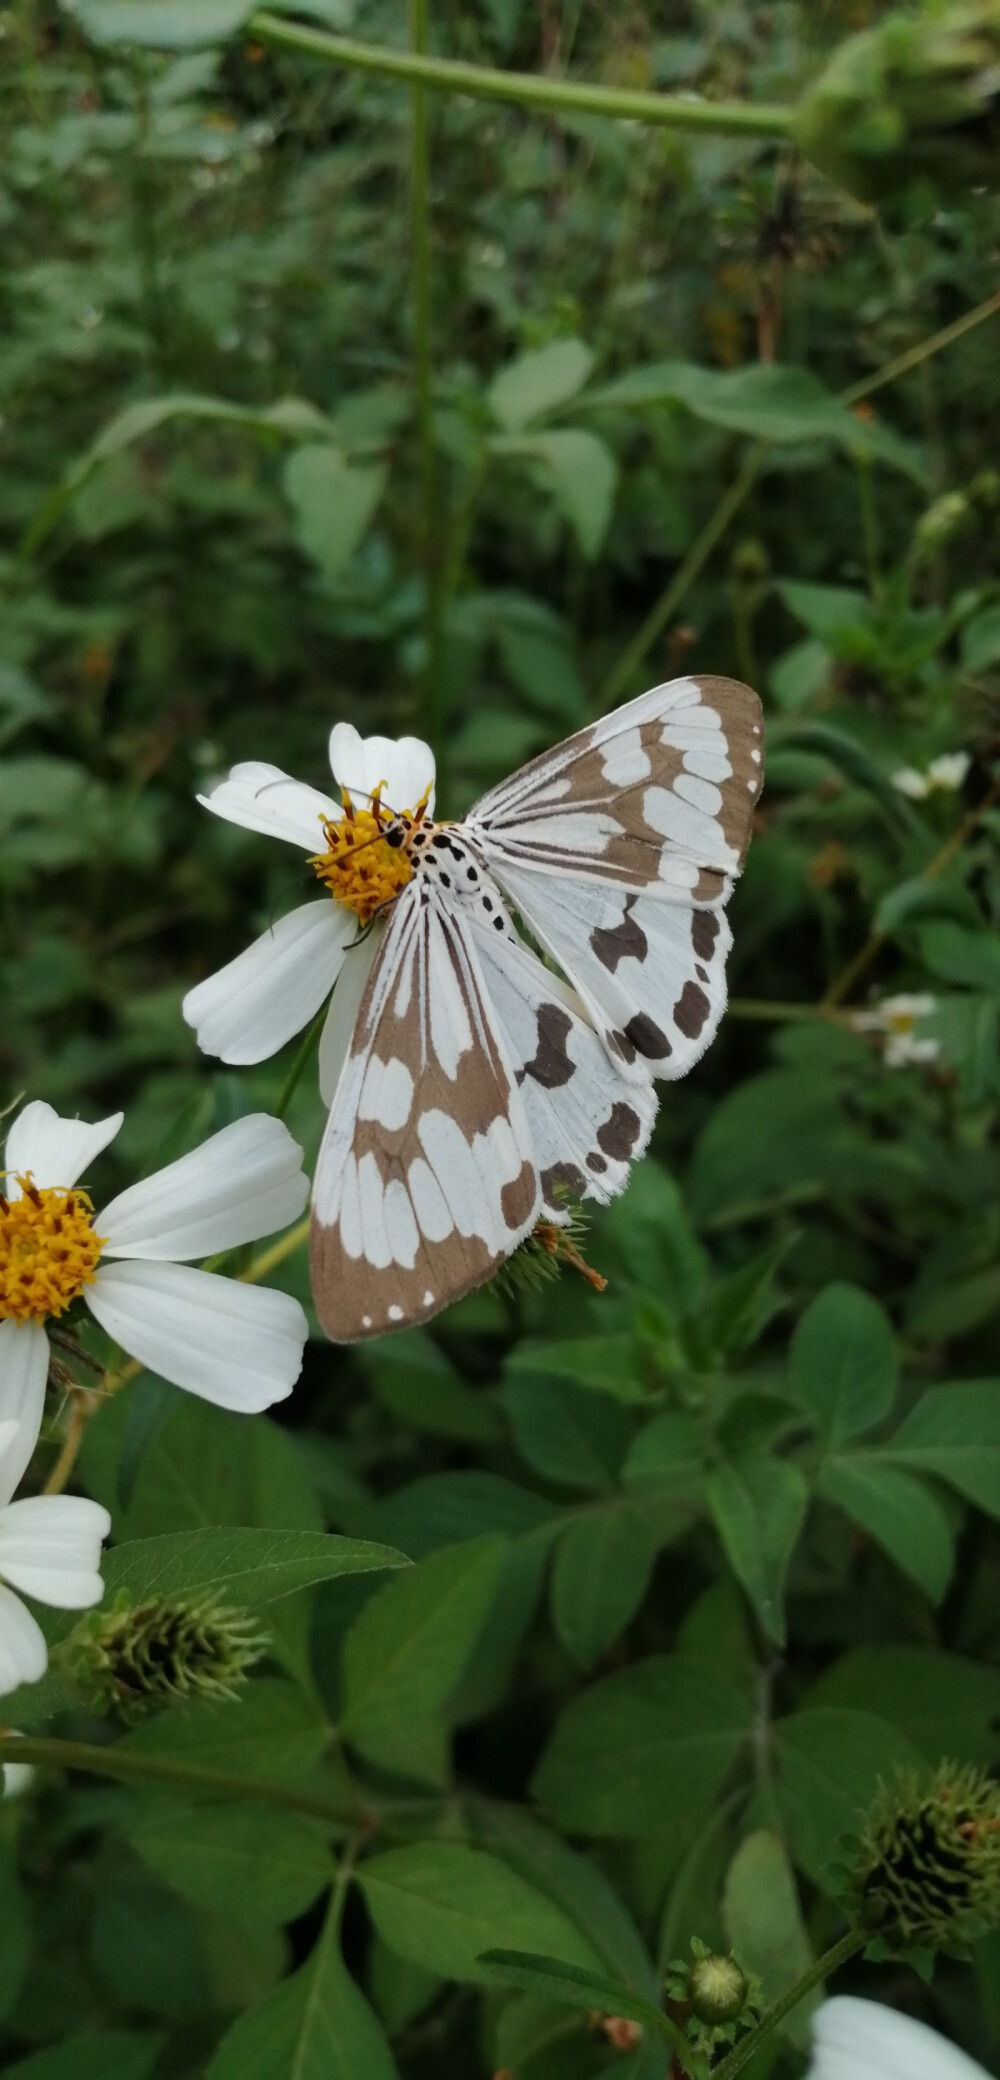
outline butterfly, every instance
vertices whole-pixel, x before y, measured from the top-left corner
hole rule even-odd
[[[566,1223],[568,1197],[606,1201],[622,1190],[653,1129],[657,1080],[683,1076],[710,1042],[725,1008],[725,961],[732,939],[723,908],[744,860],[763,777],[763,722],[756,694],[729,678],[690,676],[659,686],[542,754],[480,799],[461,823],[434,821],[432,754],[417,740],[364,739],[343,723],[331,733],[331,762],[343,795],[340,806],[265,764],[240,765],[205,801],[216,813],[311,848],[313,869],[336,902],[303,905],[184,1001],[202,1045],[229,1060],[261,1060],[315,1014],[336,982],[320,1048],[320,1084],[330,1109],[313,1180],[310,1251],[312,1290],[321,1322],[333,1341],[348,1342],[424,1321],[490,1277],[541,1219]]]

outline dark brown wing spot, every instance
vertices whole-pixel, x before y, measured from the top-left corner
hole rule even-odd
[[[571,1018],[563,1007],[551,1002],[543,1002],[536,1011],[537,1047],[535,1056],[516,1073],[519,1085],[528,1076],[547,1089],[559,1088],[571,1080],[574,1073],[574,1065],[567,1051],[566,1041],[572,1025]]]
[[[608,1044],[610,1049],[621,1057],[626,1063],[631,1064],[636,1058],[636,1048],[624,1031],[616,1030],[609,1033],[608,1038]]]
[[[586,1160],[588,1169],[595,1174],[603,1174],[607,1169],[607,1163],[604,1157],[595,1151],[591,1151],[587,1156]]]
[[[606,1156],[614,1160],[628,1160],[641,1133],[641,1123],[638,1115],[632,1107],[622,1101],[615,1103],[608,1118],[597,1131],[597,1141]]]
[[[631,914],[636,898],[630,895],[625,902],[625,912],[619,924],[609,928],[595,928],[590,936],[590,942],[596,957],[613,974],[621,960],[631,957],[641,962],[647,957],[648,945],[646,935]]]
[[[669,1056],[672,1051],[669,1041],[657,1024],[645,1013],[638,1013],[629,1020],[624,1030],[624,1036],[638,1053],[649,1059],[661,1059]],[[687,990],[692,985],[685,985],[685,995]]]
[[[710,911],[696,910],[692,916],[691,938],[694,955],[703,962],[711,959],[719,932],[719,920],[716,914]]]
[[[586,1180],[578,1167],[568,1162],[559,1162],[542,1171],[540,1180],[543,1199],[550,1206],[557,1204],[560,1191],[580,1196],[586,1188]]]
[[[503,1186],[500,1197],[501,1213],[506,1226],[512,1230],[522,1226],[531,1214],[535,1201],[535,1173],[531,1164],[525,1160],[517,1177]]]
[[[674,1018],[678,1028],[685,1038],[696,1039],[701,1033],[709,1015],[710,1003],[705,991],[697,984],[688,980],[674,1008]]]

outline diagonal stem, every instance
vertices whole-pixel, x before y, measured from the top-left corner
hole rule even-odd
[[[817,1960],[808,1969],[786,1994],[765,2011],[757,2024],[712,2071],[712,2080],[733,2080],[754,2055],[761,2044],[810,1992],[842,1964],[865,1947],[871,1934],[852,1929]]]
[[[176,1791],[198,1791],[261,1803],[301,1813],[338,1827],[359,1824],[359,1811],[305,1791],[263,1779],[239,1776],[223,1771],[181,1763],[166,1758],[135,1753],[111,1743],[106,1745],[22,1734],[0,1734],[0,1761],[91,1772],[127,1782],[157,1783]]]

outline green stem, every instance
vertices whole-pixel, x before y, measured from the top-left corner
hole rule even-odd
[[[433,393],[431,209],[430,202],[430,131],[428,96],[425,86],[414,81],[411,91],[410,180],[414,382],[419,459],[420,497],[420,541],[425,589],[425,678],[424,711],[426,729],[440,769],[445,751],[445,720],[442,710],[443,682],[441,651],[441,583]],[[407,0],[407,22],[411,54],[424,57],[428,38],[428,0]]]
[[[165,1758],[136,1753],[115,1744],[105,1745],[19,1734],[0,1736],[0,1761],[86,1771],[126,1781],[158,1783],[172,1790],[209,1792],[232,1799],[242,1799],[296,1811],[338,1827],[359,1824],[359,1810],[336,1805],[333,1801],[268,1780],[234,1775],[227,1772],[178,1763]]]
[[[798,1003],[780,1000],[762,1000],[733,998],[727,1004],[727,1015],[745,1021],[789,1023],[794,1022],[813,1022],[834,1023],[850,1025],[849,1015],[825,1004]]]
[[[280,1120],[284,1119],[296,1088],[310,1060],[316,1051],[327,1014],[327,1007],[325,1003],[305,1034],[289,1070],[274,1110],[274,1115]]]
[[[594,713],[599,715],[614,707],[626,691],[633,676],[670,620],[752,488],[769,450],[768,442],[756,442],[750,449],[737,476],[724,493],[686,556],[635,635],[602,684],[595,698]]]
[[[503,71],[459,61],[432,57],[413,49],[407,52],[376,46],[304,26],[260,9],[244,23],[244,35],[346,68],[419,84],[434,89],[549,111],[577,111],[675,128],[783,139],[791,133],[794,111],[775,105],[703,101],[687,96],[634,91],[511,71]]]
[[[755,2028],[712,2070],[712,2080],[731,2080],[752,2058],[761,2044],[799,2003],[843,1963],[863,1949],[870,1938],[864,1931],[851,1930],[811,1966],[784,1996],[764,2012]]]

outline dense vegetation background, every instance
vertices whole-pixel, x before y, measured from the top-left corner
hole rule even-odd
[[[612,702],[689,667],[752,680],[768,710],[767,788],[733,911],[732,1010],[706,1060],[664,1096],[653,1152],[583,1245],[607,1292],[568,1272],[538,1290],[483,1290],[434,1325],[354,1352],[312,1342],[300,1386],[275,1418],[231,1418],[146,1377],[92,1407],[74,1482],[112,1509],[116,1541],[221,1524],[333,1529],[401,1548],[415,1568],[346,1578],[268,1606],[269,1651],[235,1701],[123,1718],[72,1687],[70,1664],[3,1704],[10,1725],[284,1786],[288,1807],[151,1781],[44,1770],[0,1815],[0,2029],[12,2075],[429,2077],[663,2075],[662,2045],[619,2046],[583,2013],[478,1986],[480,1951],[505,1944],[604,1967],[650,1993],[693,1936],[737,1949],[775,1993],[842,1928],[830,1864],[880,1778],[921,1759],[1000,1760],[1000,1234],[996,761],[1000,666],[997,319],[921,357],[856,407],[837,401],[993,294],[1000,222],[989,192],[910,183],[877,215],[780,143],[435,97],[431,103],[430,418],[416,408],[409,90],[247,38],[162,55],[115,40],[115,0],[68,11],[20,0],[0,20],[6,147],[0,181],[2,1087],[93,1117],[124,1104],[127,1123],[102,1172],[113,1189],[248,1109],[278,1105],[294,1053],[246,1074],[201,1059],[179,1009],[183,992],[299,898],[295,858],[203,814],[194,794],[235,759],[263,757],[323,786],[331,722],[435,738],[445,814]],[[860,1],[483,0],[433,9],[433,47],[487,64],[754,102],[795,102],[837,44],[883,12]],[[854,1964],[839,1981],[915,2009],[989,2065],[1000,2058],[1000,1939],[922,1985],[905,1964]],[[899,992],[924,997],[915,1049],[849,1016]],[[400,0],[357,0],[353,33],[385,45],[405,38]],[[802,2014],[751,2068],[755,2080],[804,2070]],[[310,1067],[287,1114],[311,1161],[322,1122]],[[963,750],[946,786],[902,792],[893,774]],[[44,1481],[68,1420],[57,1394],[35,1468]],[[301,1246],[268,1275],[308,1300]],[[345,27],[349,0],[322,0],[321,19]]]

